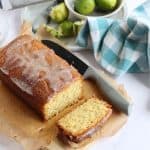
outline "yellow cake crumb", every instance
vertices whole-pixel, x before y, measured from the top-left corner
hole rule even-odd
[[[100,100],[97,98],[92,98],[90,99],[89,99],[83,104],[78,107],[74,110],[58,121],[58,125],[68,133],[70,133],[75,136],[81,134],[88,129],[94,126],[102,120],[110,111],[110,109],[111,109],[109,104],[102,100]]]

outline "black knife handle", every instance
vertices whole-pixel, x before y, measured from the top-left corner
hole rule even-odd
[[[77,57],[74,55],[68,50],[54,42],[49,40],[42,40],[42,43],[46,45],[48,47],[54,50],[55,53],[62,58],[66,60],[69,64],[73,66],[77,69],[79,73],[83,75],[87,69],[88,67],[88,65],[87,65]]]

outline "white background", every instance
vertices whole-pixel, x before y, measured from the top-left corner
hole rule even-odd
[[[105,139],[101,140],[98,140],[93,144],[89,147],[89,150],[100,150],[98,149],[105,150],[150,150],[150,74],[127,74],[117,79],[119,83],[123,83],[129,94],[132,98],[134,102],[134,104],[133,111],[126,124],[116,135],[110,138]],[[6,42],[4,38],[3,40],[3,35],[7,36],[6,40],[11,39],[15,36],[20,25],[20,18],[16,16],[14,17],[13,13],[0,11],[0,20],[2,21],[0,24],[0,45],[2,45],[1,40]],[[126,0],[128,12],[129,13],[137,6],[145,0]],[[84,53],[84,57],[88,58],[89,63],[91,63],[96,67],[98,66],[97,65],[92,55],[87,52],[82,52]],[[0,150],[6,150],[1,147],[1,138],[0,141]],[[16,25],[15,25],[17,21],[18,22],[17,27],[16,29]]]

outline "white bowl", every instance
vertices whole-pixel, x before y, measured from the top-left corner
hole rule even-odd
[[[118,5],[116,9],[110,12],[99,12],[101,11],[97,12],[95,11],[90,15],[89,16],[85,15],[87,16],[80,14],[74,10],[74,1],[76,0],[64,0],[66,6],[70,12],[71,14],[72,15],[77,18],[84,19],[86,19],[88,17],[110,17],[114,15],[119,11],[120,11],[120,10],[124,5],[125,0],[118,0]]]

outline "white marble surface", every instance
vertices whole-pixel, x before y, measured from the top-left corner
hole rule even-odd
[[[150,74],[127,74],[117,79],[119,83],[123,83],[129,94],[132,98],[134,102],[133,112],[132,113],[126,125],[114,136],[113,137],[101,140],[98,140],[92,144],[89,148],[89,150],[100,150],[98,149],[105,150],[133,150],[131,149],[138,150],[150,150],[150,141],[149,143],[150,137]],[[15,37],[20,25],[19,11],[8,12],[6,11],[4,12],[0,10],[0,18],[2,22],[0,24],[0,46],[2,46],[8,41]],[[128,10],[129,14],[132,10],[134,8],[144,1],[145,0],[126,0]],[[88,58],[89,63],[91,63],[96,67],[98,66],[97,65],[92,55],[93,54],[91,54],[87,52],[83,52],[85,59]],[[3,139],[2,141],[0,137],[0,150],[10,150],[10,148],[2,147],[2,145]],[[18,15],[13,15],[16,14]],[[4,37],[2,36],[5,35]]]

